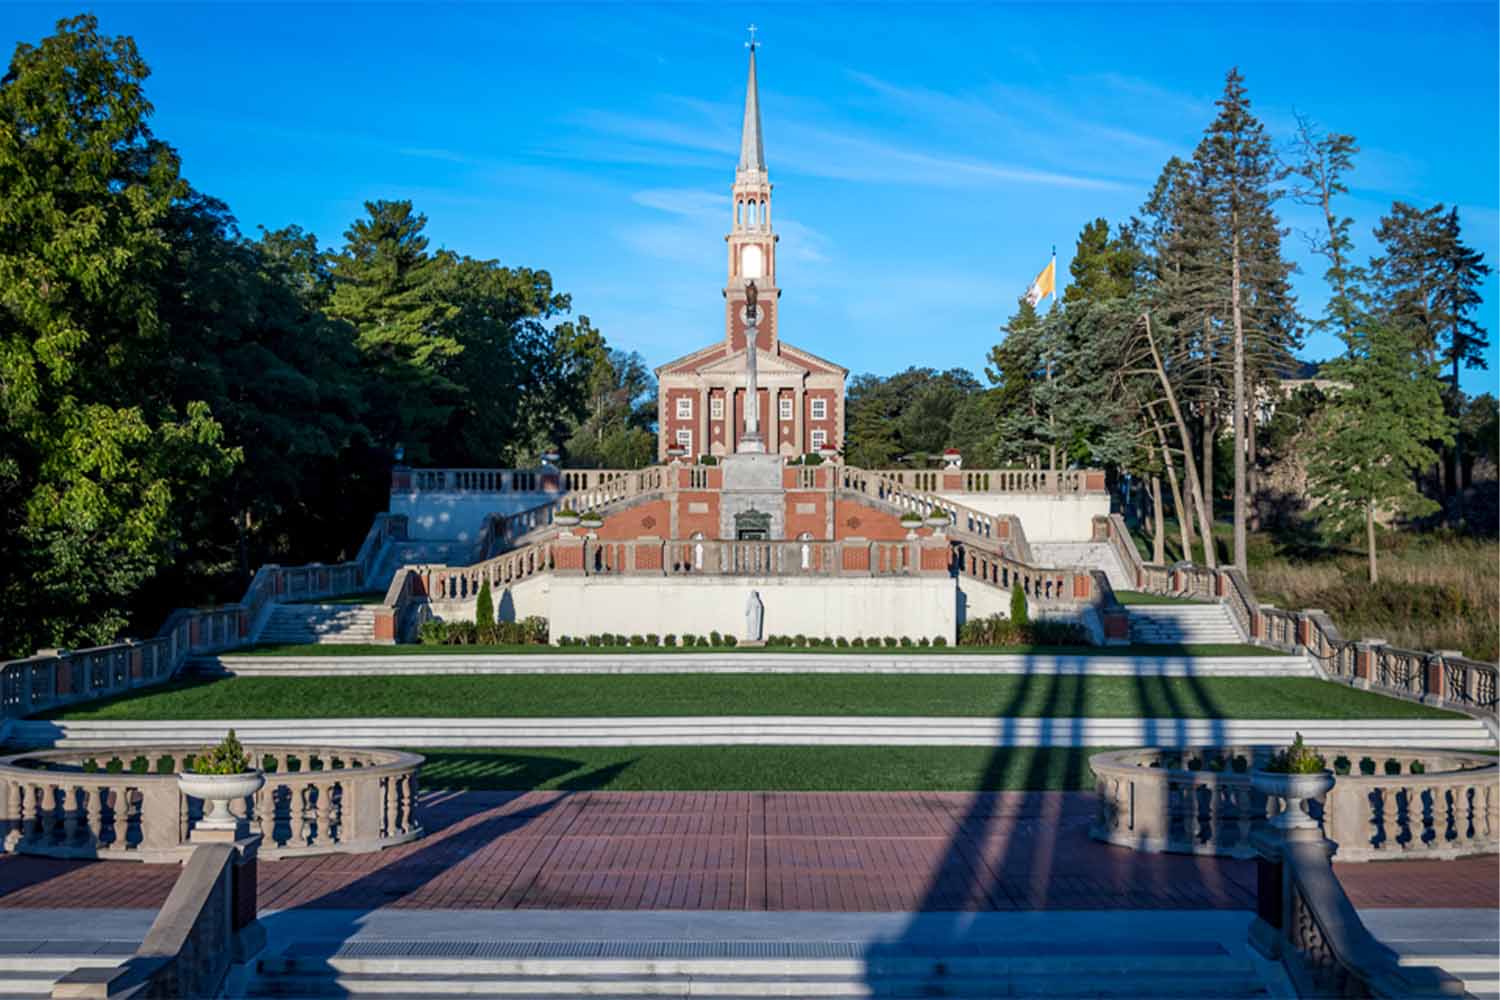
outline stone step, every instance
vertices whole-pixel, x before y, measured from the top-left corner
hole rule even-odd
[[[1046,747],[1272,745],[1289,743],[1298,732],[1313,745],[1358,747],[1492,749],[1495,742],[1483,722],[1472,718],[1344,720],[1330,719],[1023,718],[806,716],[677,717],[254,719],[152,721],[14,720],[8,737],[13,743],[88,748],[127,745],[152,746],[218,738],[231,726],[245,742],[260,743],[319,741],[350,747],[504,747],[784,745],[1023,746]]]
[[[285,645],[295,645],[325,643],[350,643],[369,644],[375,641],[375,615],[378,605],[312,604],[282,604],[275,607],[254,639],[258,642]]]
[[[370,973],[321,976],[260,976],[245,997],[427,997],[450,996],[507,997],[716,997],[725,1000],[772,997],[918,998],[927,997],[1016,997],[1183,998],[1201,997],[1248,998],[1271,995],[1250,969],[1178,973],[1167,971],[1082,975],[1063,960],[1053,972],[1028,975],[919,975],[819,976],[803,974],[767,975],[740,974],[730,975],[663,973],[640,975],[617,975],[584,971],[532,976],[468,975],[458,972],[466,963],[452,963],[440,973]]]
[[[1168,653],[1145,656],[1097,654],[876,653],[754,652],[716,653],[579,653],[556,651],[531,654],[424,653],[411,646],[413,652],[387,655],[323,656],[287,656],[203,655],[190,661],[195,671],[243,676],[326,676],[470,674],[619,674],[782,673],[997,674],[1121,676],[1198,676],[1313,677],[1315,673],[1304,657],[1268,652],[1263,656],[1190,656]]]

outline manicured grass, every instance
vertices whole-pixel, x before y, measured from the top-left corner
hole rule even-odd
[[[547,645],[434,645],[406,644],[393,645],[324,643],[293,645],[262,644],[229,651],[224,656],[310,657],[314,656],[507,655],[511,654],[564,655],[724,654],[787,653],[842,655],[916,654],[921,655],[1016,655],[1147,656],[1251,656],[1284,655],[1280,651],[1244,644],[1129,645],[1121,646],[974,646],[870,648],[840,647],[795,648],[789,647],[625,647],[563,647]]]
[[[79,720],[262,719],[381,717],[499,717],[753,715],[854,715],[887,716],[1186,718],[1446,718],[1452,713],[1310,678],[1093,677],[1042,675],[745,674],[692,675],[458,675],[326,677],[247,677],[186,681],[58,711],[47,717]]]
[[[1046,790],[1086,790],[1093,787],[1087,758],[1110,747],[1061,749],[957,747],[831,747],[733,746],[729,747],[668,747],[497,749],[414,749],[428,758],[420,778],[425,787],[486,790],[754,790],[777,791],[917,790],[953,791]]]
[[[1211,602],[1130,590],[1115,590],[1114,595],[1119,603],[1126,606],[1135,605],[1190,605],[1207,604]]]

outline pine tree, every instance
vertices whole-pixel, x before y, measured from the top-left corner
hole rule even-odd
[[[431,462],[442,432],[459,404],[460,390],[451,377],[452,362],[464,349],[447,325],[459,311],[436,292],[442,271],[455,264],[451,255],[432,255],[427,252],[428,240],[421,234],[427,220],[406,201],[367,201],[367,217],[356,221],[345,234],[346,246],[332,261],[334,289],[328,308],[329,315],[352,324],[369,379],[371,430],[387,449],[402,443],[409,463]]]
[[[1043,320],[1033,305],[1023,297],[1018,302],[1017,311],[1001,329],[1003,340],[989,350],[984,373],[991,386],[996,422],[995,455],[1002,464],[1039,467],[1041,456],[1054,442],[1046,410],[1049,403],[1046,376],[1047,331],[1043,329]]]
[[[1322,414],[1310,454],[1309,483],[1319,502],[1319,519],[1336,533],[1353,534],[1363,522],[1368,556],[1369,582],[1378,583],[1375,525],[1377,510],[1410,517],[1430,513],[1437,506],[1417,489],[1412,474],[1432,463],[1436,457],[1428,441],[1451,441],[1451,422],[1444,413],[1437,365],[1416,349],[1415,331],[1372,317],[1360,316],[1349,330],[1347,355],[1324,366],[1325,375],[1339,384]]]
[[[1231,364],[1232,437],[1234,450],[1233,565],[1243,573],[1246,569],[1248,502],[1251,488],[1247,466],[1253,438],[1250,409],[1258,381],[1264,381],[1289,365],[1290,349],[1297,343],[1296,314],[1289,283],[1290,267],[1281,256],[1280,241],[1284,233],[1272,207],[1279,194],[1272,186],[1275,175],[1272,145],[1259,120],[1253,115],[1241,75],[1234,68],[1228,75],[1224,92],[1217,102],[1220,111],[1194,154],[1199,186],[1210,210],[1221,245],[1227,249],[1227,311]]]

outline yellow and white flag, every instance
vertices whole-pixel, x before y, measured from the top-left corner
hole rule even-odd
[[[1037,305],[1048,295],[1055,295],[1055,255],[1047,266],[1038,274],[1024,296],[1026,301],[1033,306]]]

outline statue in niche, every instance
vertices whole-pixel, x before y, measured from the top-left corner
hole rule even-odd
[[[745,638],[746,642],[761,642],[763,630],[764,607],[758,591],[752,590],[749,594],[745,607],[745,625],[746,631]]]

